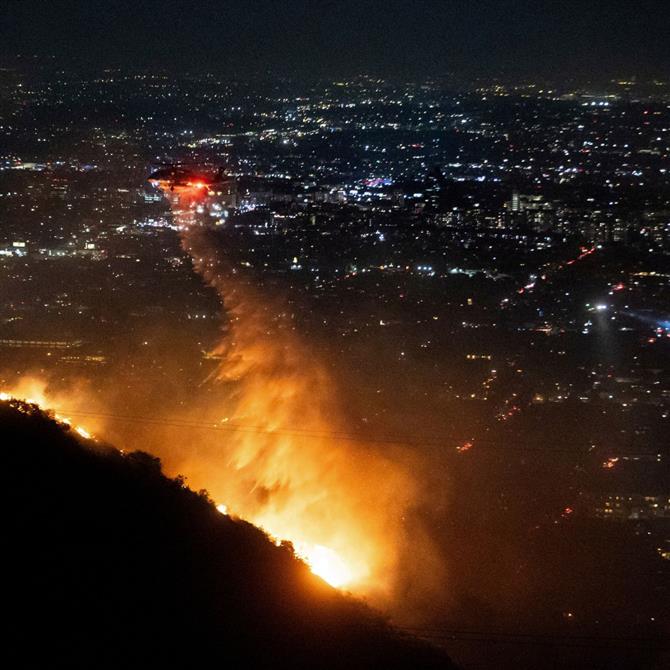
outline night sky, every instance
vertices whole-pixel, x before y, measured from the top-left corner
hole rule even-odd
[[[17,53],[55,56],[67,65],[118,66],[165,66],[181,70],[216,67],[255,71],[269,68],[282,73],[339,75],[364,71],[388,75],[439,75],[451,70],[458,74],[605,77],[637,74],[641,76],[667,75],[670,71],[670,3],[666,0],[354,0],[255,0],[145,1],[59,0],[4,0],[0,5],[0,53],[6,58]]]

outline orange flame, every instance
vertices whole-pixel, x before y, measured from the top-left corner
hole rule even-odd
[[[202,449],[179,459],[178,468],[241,516],[266,530],[271,536],[292,542],[297,554],[326,582],[368,595],[388,592],[403,536],[402,517],[416,494],[416,484],[406,472],[389,459],[362,446],[338,443],[327,437],[343,424],[336,403],[337,392],[328,374],[296,335],[281,306],[241,279],[217,253],[206,229],[197,224],[197,210],[204,200],[201,194],[184,188],[171,194],[177,226],[197,272],[217,291],[228,315],[229,327],[215,353],[222,359],[215,379],[235,388],[229,404],[218,411],[232,424],[252,425],[254,430],[228,433],[221,444],[210,442],[204,459]]]
[[[95,439],[92,433],[86,428],[81,425],[74,424],[70,418],[59,413],[52,397],[46,392],[46,383],[30,377],[23,380],[13,388],[8,388],[0,392],[0,401],[9,401],[16,400],[37,406],[44,411],[50,412],[55,420],[62,425],[72,429],[81,437],[88,440]]]

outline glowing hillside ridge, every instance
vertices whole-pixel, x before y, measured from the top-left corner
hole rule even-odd
[[[352,581],[353,576],[351,570],[337,553],[331,549],[322,545],[306,545],[302,543],[296,546],[296,554],[305,561],[313,573],[321,578],[333,587],[341,587]]]
[[[58,413],[58,412],[50,408],[45,407],[47,403],[43,397],[39,399],[32,397],[21,397],[5,391],[0,392],[0,401],[9,402],[15,401],[35,406],[49,415],[59,424],[72,429],[81,437],[88,440],[95,440],[93,434],[83,426],[73,424],[71,419]]]
[[[263,526],[259,525],[278,546],[287,541],[293,545],[296,556],[306,563],[311,572],[335,588],[340,588],[351,582],[354,576],[352,571],[339,554],[329,547],[300,540],[296,540],[286,537],[280,538],[275,536]],[[72,429],[81,437],[87,440],[95,439],[90,431],[80,425],[74,425],[70,418],[63,416],[53,409],[48,407],[49,403],[44,393],[38,393],[38,397],[22,397],[15,392],[1,391],[0,396],[0,401],[11,403],[23,403],[34,406],[52,417],[59,425]],[[229,515],[228,505],[218,503],[215,508],[223,515]]]
[[[313,573],[335,588],[340,588],[353,581],[354,576],[350,568],[336,551],[322,545],[299,541],[292,544],[296,555],[305,562]],[[226,516],[230,514],[228,506],[224,504],[217,504],[216,509],[222,514]],[[276,537],[260,526],[278,546],[286,541]]]

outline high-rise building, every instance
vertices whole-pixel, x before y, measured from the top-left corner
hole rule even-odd
[[[554,218],[555,209],[553,204],[545,200],[543,195],[530,195],[522,194],[515,190],[512,194],[511,199],[505,203],[505,208],[512,216],[517,223],[527,225],[537,232],[544,232],[550,228]]]

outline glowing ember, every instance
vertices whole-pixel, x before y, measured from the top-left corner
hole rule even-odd
[[[228,515],[228,509],[227,505],[223,504],[218,504],[216,507],[217,511],[223,515]]]

